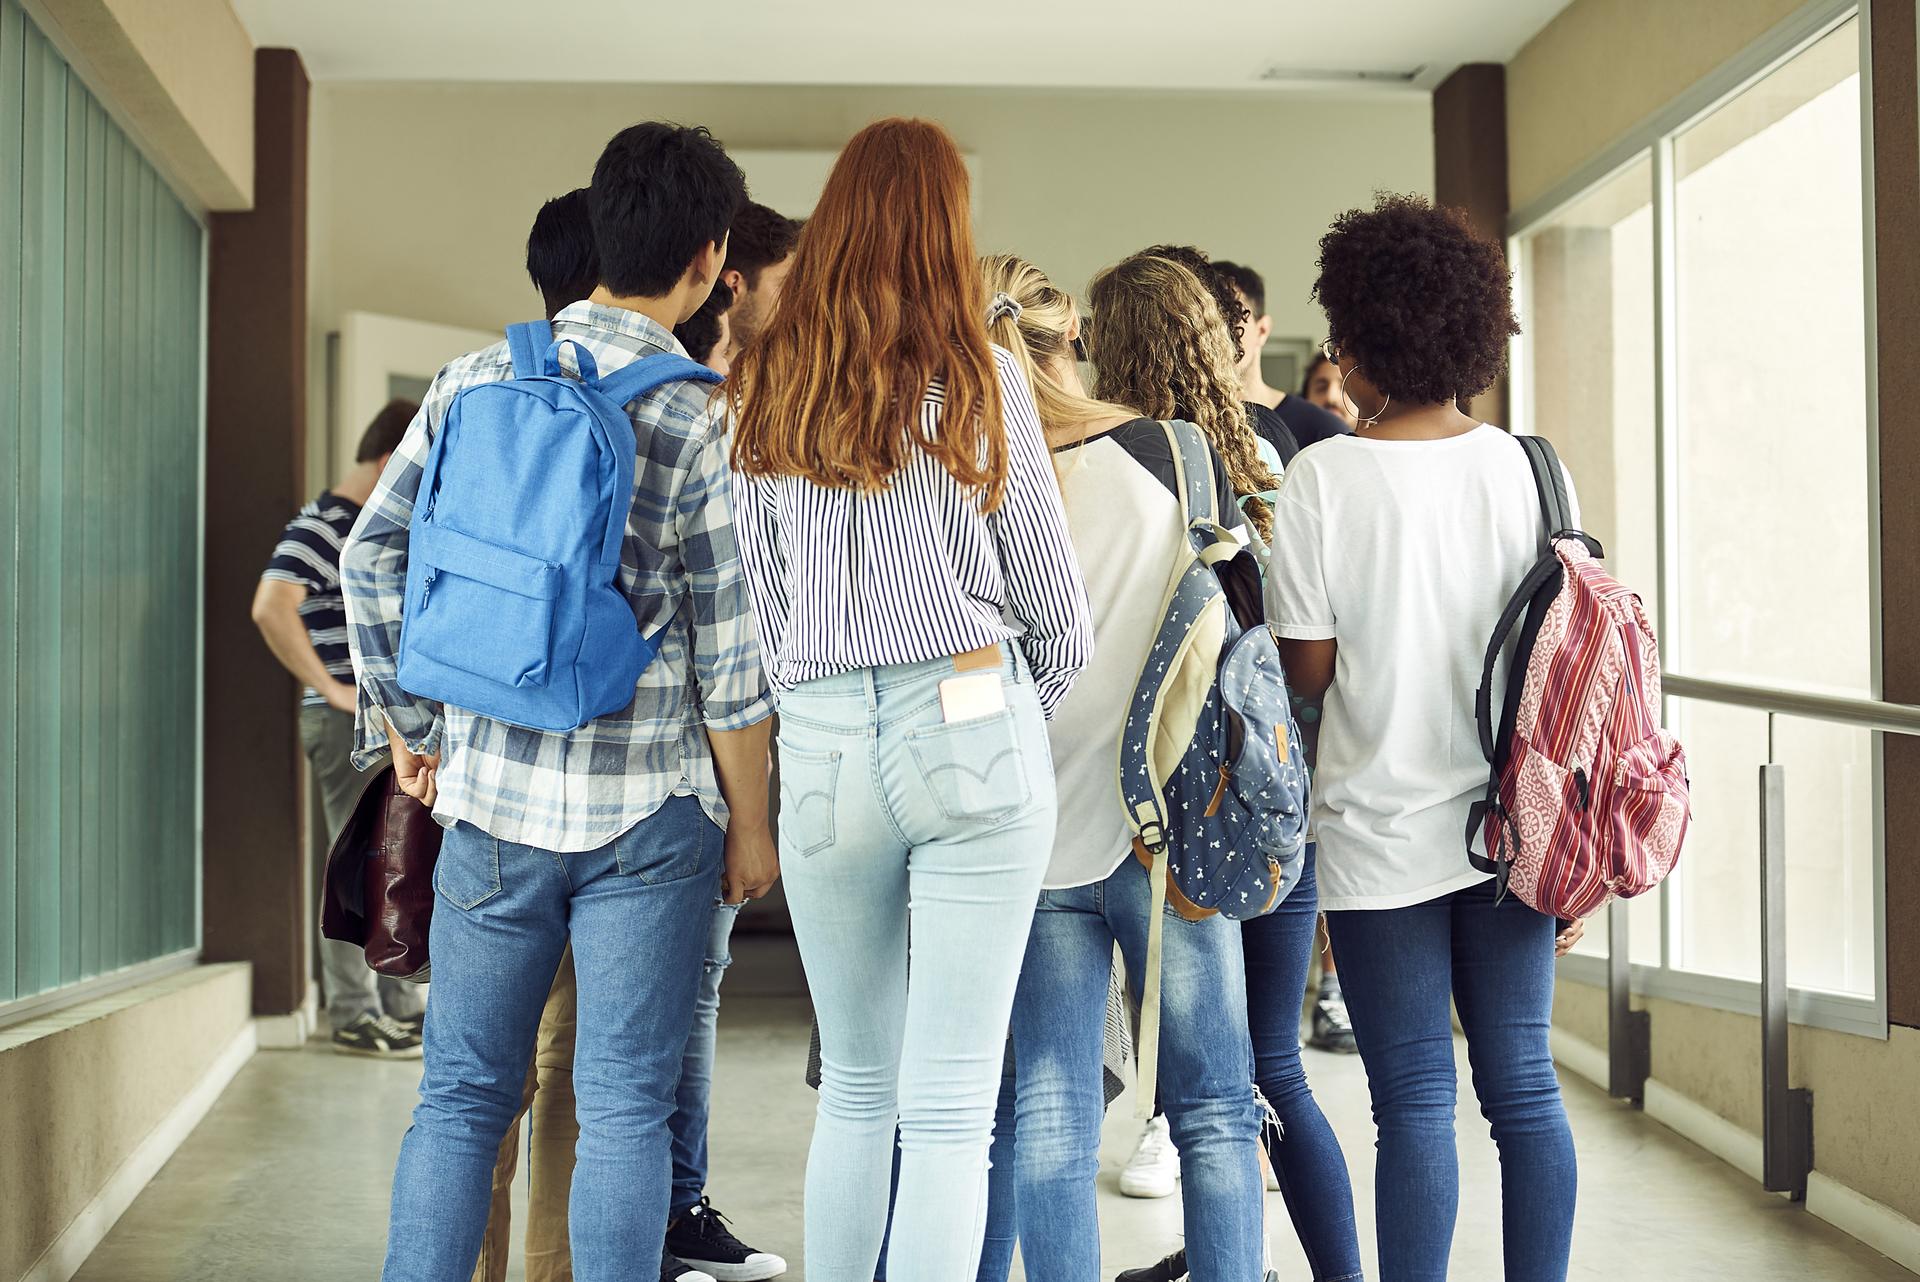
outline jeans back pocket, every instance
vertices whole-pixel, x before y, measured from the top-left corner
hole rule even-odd
[[[1015,709],[1009,707],[991,716],[916,728],[905,736],[914,762],[942,814],[949,820],[987,825],[1005,821],[1025,809],[1032,795]]]
[[[842,754],[837,750],[806,750],[783,743],[779,747],[780,792],[779,837],[782,858],[793,853],[804,859],[833,844],[836,838],[835,817],[837,780]]]

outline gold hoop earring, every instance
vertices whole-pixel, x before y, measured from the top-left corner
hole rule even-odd
[[[1362,424],[1369,426],[1377,425],[1379,419],[1391,404],[1391,397],[1389,393],[1379,409],[1371,416],[1361,416],[1357,404],[1347,391],[1347,382],[1353,374],[1358,372],[1362,367],[1356,364],[1352,371],[1343,377],[1341,394],[1349,413],[1355,420],[1357,425]]]

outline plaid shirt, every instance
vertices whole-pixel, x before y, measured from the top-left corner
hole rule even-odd
[[[656,658],[641,675],[633,705],[566,734],[510,726],[470,711],[412,698],[395,681],[411,517],[430,443],[458,391],[512,376],[505,342],[454,360],[440,372],[354,530],[343,556],[343,581],[359,695],[356,764],[365,769],[387,745],[388,722],[414,752],[441,754],[436,817],[446,826],[463,819],[499,839],[560,853],[597,849],[656,811],[669,795],[694,793],[717,824],[726,822],[706,732],[744,728],[766,718],[773,708],[731,521],[726,423],[706,384],[674,384],[629,406],[639,443],[634,495],[619,575],[644,633],[669,623]],[[603,375],[653,351],[685,352],[668,331],[637,313],[580,301],[555,317],[554,333],[585,345]]]

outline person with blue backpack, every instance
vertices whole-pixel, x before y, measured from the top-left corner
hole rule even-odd
[[[707,1135],[720,988],[731,959],[730,940],[741,905],[715,898],[702,966],[702,975],[670,1129],[673,1136],[674,1186],[666,1248],[660,1263],[660,1282],[754,1282],[779,1276],[787,1266],[782,1257],[741,1243],[706,1196],[708,1154]],[[575,978],[571,952],[564,955],[543,1012],[522,1105],[527,1153],[526,1282],[567,1282],[573,1276],[568,1240],[568,1208],[578,1130],[573,1085],[576,1020]],[[527,241],[526,270],[544,302],[549,322],[571,303],[590,297],[599,282],[599,269],[585,187],[548,200],[537,213]],[[491,1211],[472,1282],[504,1282],[508,1272],[513,1189],[524,1131],[517,1117],[501,1144],[494,1171]],[[691,357],[723,373],[715,359],[731,291],[716,287],[696,314],[673,331]],[[735,232],[729,231],[729,257],[735,248]]]
[[[569,1213],[573,1274],[583,1282],[629,1279],[662,1254],[672,1181],[669,1130],[716,887],[730,903],[763,895],[779,874],[766,810],[769,696],[728,504],[727,428],[713,373],[685,358],[670,329],[696,312],[723,270],[728,227],[747,197],[742,173],[706,130],[646,122],[616,134],[596,163],[589,198],[600,285],[552,320],[509,329],[508,341],[457,359],[440,372],[346,547],[343,576],[359,692],[358,745],[365,758],[390,746],[399,782],[444,825],[431,944],[434,975],[419,1103],[396,1165],[385,1270],[386,1282],[467,1282],[482,1241],[496,1150],[517,1109],[537,1026],[563,951],[572,944],[578,1011],[574,1083],[580,1135]]]

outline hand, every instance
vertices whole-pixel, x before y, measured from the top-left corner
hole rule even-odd
[[[1570,923],[1556,936],[1555,947],[1555,958],[1564,956],[1578,943],[1585,933],[1585,924],[1583,920],[1576,919]]]
[[[750,824],[730,823],[725,835],[725,868],[722,879],[722,897],[727,904],[738,904],[747,899],[758,899],[767,894],[779,877],[778,855],[769,826],[764,821]]]
[[[328,705],[336,710],[353,715],[357,710],[357,688],[348,682],[332,681],[321,692]]]
[[[439,763],[437,755],[422,755],[413,753],[399,736],[389,728],[389,743],[397,781],[401,790],[430,808],[437,802],[437,770]]]

